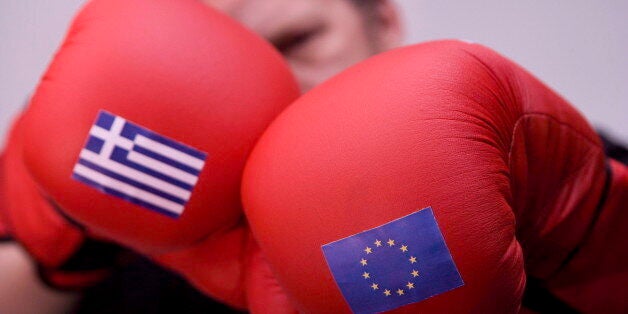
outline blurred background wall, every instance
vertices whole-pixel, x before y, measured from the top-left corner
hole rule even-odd
[[[605,130],[625,144],[628,140],[628,0],[556,0],[552,1],[478,0],[474,1],[458,0],[445,1],[435,0],[397,0],[406,25],[407,43],[411,43],[440,38],[457,38],[484,44],[491,47],[521,64],[564,96],[583,112],[599,128]],[[0,0],[0,135],[3,139],[13,116],[17,113],[32,91],[58,45],[72,16],[85,0]]]

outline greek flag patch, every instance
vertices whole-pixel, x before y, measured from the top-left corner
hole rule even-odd
[[[178,218],[183,212],[186,204],[189,200],[205,162],[208,154],[173,140],[105,111],[101,109],[94,124],[91,128],[85,145],[73,170],[72,177],[106,194],[118,197],[135,204],[173,218]]]

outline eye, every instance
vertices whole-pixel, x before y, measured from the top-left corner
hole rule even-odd
[[[276,39],[271,41],[273,44],[282,54],[287,55],[291,53],[309,42],[320,32],[320,28],[311,28],[306,30],[300,31],[295,31],[281,35]]]

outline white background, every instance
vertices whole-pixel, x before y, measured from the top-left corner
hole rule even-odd
[[[526,1],[502,0],[398,0],[407,28],[406,33],[409,43],[441,38],[458,38],[485,44],[523,65],[573,103],[598,127],[606,130],[622,141],[628,142],[628,91],[626,78],[628,74],[628,0],[558,0],[552,1],[530,0]],[[83,0],[0,0],[0,136],[6,132],[11,120],[32,91],[59,43],[71,18]]]

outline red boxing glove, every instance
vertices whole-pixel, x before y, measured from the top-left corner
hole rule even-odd
[[[76,18],[62,48],[56,56],[35,94],[24,121],[24,163],[39,186],[62,211],[91,233],[117,242],[146,254],[181,273],[204,292],[235,307],[246,307],[244,292],[250,239],[248,228],[244,223],[239,194],[242,170],[247,156],[261,133],[278,113],[298,96],[298,88],[282,57],[267,43],[228,18],[193,0],[96,0],[89,3]]]
[[[33,257],[37,264],[42,279],[51,286],[62,289],[80,289],[94,284],[105,278],[116,265],[123,250],[116,245],[87,236],[83,230],[66,219],[59,213],[48,197],[44,195],[25,167],[23,159],[23,118],[19,118],[15,123],[6,146],[0,159],[0,238],[19,242]]]
[[[9,229],[6,216],[5,209],[5,205],[3,201],[6,197],[5,193],[1,187],[5,185],[5,181],[6,181],[4,172],[3,167],[0,167],[0,242],[6,241],[10,241],[12,238]],[[4,164],[4,156],[0,155],[0,165]]]
[[[256,243],[249,251],[249,265],[246,282],[246,292],[249,311],[252,313],[264,313],[283,314],[298,313],[293,304],[286,294],[284,289],[277,280],[275,274],[270,267],[267,260],[259,248]]]
[[[11,238],[6,221],[4,220],[7,218],[0,216],[0,242],[4,241],[8,241],[12,239]],[[0,197],[2,197],[2,194],[0,194]],[[1,176],[1,172],[0,174]]]
[[[568,305],[582,311],[619,312],[627,310],[620,300],[627,258],[620,245],[627,235],[611,218],[627,221],[618,211],[625,206],[626,184],[613,183],[604,206],[606,172],[603,152],[599,139],[579,113],[555,93],[517,65],[482,46],[442,40],[384,53],[347,71],[311,91],[286,110],[267,130],[249,159],[243,181],[243,202],[251,227],[278,278],[300,311],[313,313],[374,312],[392,310],[396,313],[511,313],[518,312],[527,274],[540,279]],[[579,298],[562,297],[555,288],[591,284],[601,289],[598,279],[605,283],[604,292],[583,291]],[[617,253],[603,254],[601,265],[612,265],[608,274],[592,262],[603,245],[605,238]],[[587,251],[591,228],[602,237]]]
[[[628,312],[625,283],[628,282],[628,253],[625,249],[625,240],[628,236],[628,210],[628,167],[624,164],[614,160],[609,160],[609,175],[605,187],[603,197],[594,213],[590,213],[574,211],[572,215],[579,218],[571,218],[579,221],[577,234],[582,234],[579,244],[574,246],[559,268],[549,275],[541,277],[545,282],[546,289],[573,308],[583,313],[624,313]],[[544,261],[540,260],[536,263],[530,262],[531,267],[542,268]],[[573,236],[568,230],[555,236],[567,238]]]

